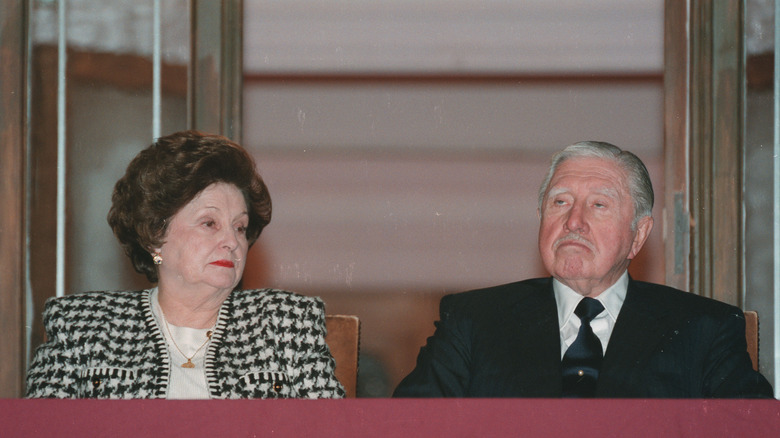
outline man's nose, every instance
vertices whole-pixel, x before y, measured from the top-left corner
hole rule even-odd
[[[575,203],[569,211],[566,220],[565,225],[568,231],[573,232],[582,233],[587,231],[587,222],[585,216],[585,210],[581,204]]]

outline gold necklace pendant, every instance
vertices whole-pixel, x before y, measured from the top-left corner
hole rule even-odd
[[[160,308],[160,312],[167,332],[174,346],[178,351],[187,361],[181,365],[182,368],[186,368],[190,369],[195,368],[195,364],[191,361],[198,353],[204,347],[208,344],[211,339],[212,334],[212,330],[208,330],[206,334],[207,340],[188,358],[179,347],[176,342],[171,332],[171,331],[161,307]]]

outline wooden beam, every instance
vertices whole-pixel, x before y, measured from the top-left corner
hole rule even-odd
[[[665,0],[664,58],[665,67],[664,76],[664,159],[665,163],[664,226],[662,230],[664,234],[666,267],[665,272],[666,284],[687,291],[690,286],[689,282],[690,226],[688,164],[689,143],[688,128],[690,121],[690,113],[688,104],[689,80],[687,67],[689,62],[687,24],[689,20],[687,2],[675,0]]]
[[[151,59],[139,55],[90,52],[68,49],[68,79],[92,85],[105,85],[128,91],[139,90],[148,91],[152,89],[153,79],[153,65]],[[174,64],[162,63],[161,84],[163,93],[175,96],[187,96],[187,66]],[[36,56],[48,59],[56,59],[57,46],[36,46]]]
[[[24,338],[25,254],[25,188],[26,149],[25,54],[27,2],[22,0],[4,0],[0,5],[0,82],[0,169],[0,257],[0,398],[20,397],[23,393],[26,358]]]

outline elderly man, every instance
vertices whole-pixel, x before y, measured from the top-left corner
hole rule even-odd
[[[661,285],[635,281],[626,273],[630,262],[640,251],[652,228],[653,189],[645,165],[633,154],[603,142],[580,142],[556,154],[539,192],[539,249],[544,265],[553,278],[535,279],[443,297],[436,331],[420,352],[416,368],[398,385],[394,397],[630,397],[635,398],[772,397],[772,388],[763,376],[753,370],[746,349],[744,316],[738,308]]]

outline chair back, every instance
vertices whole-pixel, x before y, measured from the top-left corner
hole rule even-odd
[[[326,326],[327,332],[325,340],[336,363],[335,376],[344,387],[348,398],[356,398],[358,367],[360,324],[358,317],[353,315],[326,315]]]
[[[758,371],[759,365],[758,359],[759,351],[758,315],[756,311],[744,311],[746,330],[746,336],[747,348],[754,370]]]

